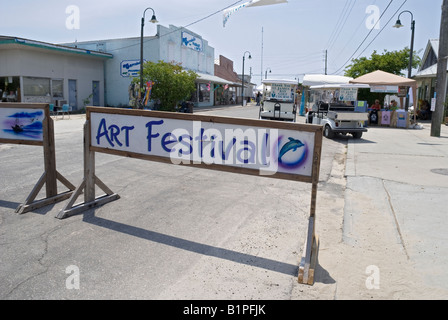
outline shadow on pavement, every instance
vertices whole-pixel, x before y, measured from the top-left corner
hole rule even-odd
[[[294,276],[298,276],[298,266],[266,258],[260,257],[231,250],[200,243],[156,232],[110,220],[94,216],[94,210],[89,210],[84,214],[83,221],[94,225],[144,239],[162,244],[197,253],[218,258],[223,259],[272,271]]]

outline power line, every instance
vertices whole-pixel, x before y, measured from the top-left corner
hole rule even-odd
[[[201,18],[185,26],[180,27],[172,31],[165,34],[159,36],[159,38],[165,36],[183,29],[207,19],[231,7],[232,7],[240,2],[244,1],[243,0],[239,0],[229,5],[224,8],[217,11],[203,18]],[[134,44],[114,49],[108,51],[111,52],[131,47],[136,46],[141,44],[139,43],[135,44]],[[153,40],[156,38],[150,38],[152,39],[147,39],[143,41],[145,43]]]
[[[327,42],[326,47],[328,48],[330,44],[333,40],[333,38],[335,35],[335,33],[338,28],[337,28],[342,20],[343,17],[346,11],[346,8],[350,0],[346,0],[345,4],[343,8],[336,24],[330,36],[328,41]]]
[[[353,1],[349,10],[345,12],[347,12],[345,19],[342,25],[337,32],[333,41],[331,45],[327,46],[327,50],[330,50],[334,45],[345,25],[352,11],[355,4],[355,0],[353,0]]]
[[[344,45],[342,50],[337,54],[335,58],[332,59],[332,63],[334,63],[341,55],[344,50],[348,45],[348,44],[352,42],[352,40],[358,31],[359,31],[362,24],[365,23],[365,17],[362,17],[361,21],[360,22],[354,30],[355,30],[354,32],[345,45]],[[372,4],[373,5],[375,5],[377,1],[378,0],[374,0]]]
[[[367,35],[361,43],[357,48],[346,62],[335,72],[332,74],[336,74],[345,67],[345,66],[353,57],[356,53],[361,47],[373,31],[374,30],[376,26],[387,11],[394,0],[391,0],[384,11],[383,12],[380,17],[376,22]],[[406,1],[408,0],[404,0]]]
[[[402,4],[391,17],[388,21],[384,26],[372,40],[364,49],[357,57],[356,59],[358,59],[361,54],[366,50],[381,33],[394,17],[395,17],[399,10],[401,10],[401,9],[407,1],[408,0],[405,0]]]

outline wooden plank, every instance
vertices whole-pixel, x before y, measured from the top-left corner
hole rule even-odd
[[[160,118],[207,122],[215,123],[236,125],[278,129],[291,130],[310,132],[317,132],[322,131],[322,126],[318,125],[296,123],[268,120],[259,120],[244,118],[234,118],[218,116],[199,115],[193,114],[143,110],[100,107],[89,107],[86,108],[86,119],[90,121],[90,114],[94,113],[115,114],[120,115],[139,116],[155,118]]]
[[[28,205],[33,202],[36,197],[42,188],[46,180],[46,173],[44,172],[41,176],[36,184],[33,188],[31,192],[23,204],[19,205],[15,211],[17,213],[22,213],[24,212],[20,209],[24,206]]]
[[[46,110],[46,116],[44,121],[43,132],[44,167],[46,174],[46,194],[48,198],[52,197],[58,194],[57,187],[56,161],[55,148],[54,130],[53,121],[48,113],[49,106]]]
[[[299,275],[298,279],[299,283],[312,285],[314,282],[314,271],[317,263],[318,247],[318,238],[315,231],[317,196],[318,183],[319,179],[320,164],[323,134],[315,134],[315,146],[313,158],[312,187],[311,195],[310,212],[309,222],[306,240],[305,243],[303,256],[299,268]]]
[[[305,243],[302,258],[299,267],[299,278],[298,276],[299,283],[308,284],[309,273],[311,262],[311,257],[314,235],[314,228],[315,230],[314,224],[315,220],[314,217],[310,217],[308,226],[307,235]]]
[[[75,190],[76,188],[73,184],[62,175],[56,170],[56,176],[58,180],[62,183],[70,190]]]
[[[0,143],[9,144],[29,145],[36,146],[43,146],[43,141],[24,140],[12,139],[6,139],[0,138]]]
[[[17,213],[21,214],[34,210],[41,208],[48,205],[62,201],[69,198],[71,195],[73,191],[67,191],[63,193],[61,193],[52,197],[46,198],[41,199],[28,204],[24,204],[20,206],[19,207]]]
[[[320,167],[321,155],[322,146],[323,132],[323,128],[321,128],[322,132],[319,134],[315,134],[314,153],[313,158],[312,181],[312,191],[311,195],[310,214],[311,217],[314,217],[316,213],[316,209],[317,193],[319,178]]]
[[[65,218],[68,214],[67,213],[72,209],[74,204],[78,198],[83,192],[85,185],[85,179],[83,179],[83,181],[81,183],[75,190],[71,196],[69,202],[65,205],[63,209],[61,209],[59,213],[55,216],[60,219],[61,219]]]
[[[202,115],[183,113],[169,112],[127,109],[100,107],[87,107],[86,112],[86,120],[91,120],[91,113],[108,114],[130,116],[135,116],[162,119],[170,119],[202,122],[209,123],[213,123],[237,125],[264,128],[280,129],[309,132],[318,132],[322,131],[322,125],[306,124],[269,120],[263,120],[244,118],[226,117],[220,116]]]
[[[85,182],[84,199],[85,203],[95,201],[95,153],[89,149],[90,143],[90,121],[86,121],[84,125],[84,176]]]
[[[319,244],[319,239],[318,235],[315,234],[314,236],[312,248],[310,264],[309,270],[308,281],[307,285],[313,285],[315,280],[314,278],[315,276],[315,271],[317,267],[318,260]]]
[[[93,201],[89,202],[84,202],[74,206],[70,208],[68,208],[61,210],[57,216],[57,218],[62,219],[81,213],[92,208],[94,208],[105,204],[116,200],[120,198],[118,194],[113,194],[111,195],[106,195],[102,197],[97,198]]]
[[[303,253],[299,267],[298,282],[302,284],[313,285],[315,280],[315,271],[317,267],[318,262],[319,240],[318,235],[314,234],[309,230],[307,236],[304,247],[304,253]]]
[[[11,108],[30,109],[46,109],[47,105],[48,106],[50,105],[47,103],[31,103],[13,102],[2,102],[4,103],[0,103],[0,108]]]
[[[94,177],[96,185],[102,189],[107,195],[110,195],[114,193],[112,190],[95,175]]]

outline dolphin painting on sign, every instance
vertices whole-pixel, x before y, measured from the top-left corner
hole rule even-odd
[[[278,157],[278,165],[285,169],[295,169],[305,165],[309,152],[307,144],[302,142],[301,140],[295,139],[291,137],[286,138],[285,136],[279,136],[278,143],[278,150],[279,148]]]
[[[9,139],[28,140],[43,141],[43,121],[45,117],[43,110],[24,110],[9,108],[4,109],[0,109],[0,138]]]

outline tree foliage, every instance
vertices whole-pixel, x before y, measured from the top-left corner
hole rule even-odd
[[[145,84],[151,80],[153,83],[151,94],[151,100],[160,100],[160,106],[159,110],[168,111],[175,111],[178,104],[183,101],[189,99],[191,95],[196,89],[195,82],[198,76],[194,71],[182,69],[181,64],[169,63],[163,61],[155,62],[147,61],[143,67],[143,80]],[[139,82],[139,76],[132,81]]]
[[[410,57],[410,49],[406,47],[402,50],[398,51],[390,51],[384,50],[383,54],[378,54],[375,49],[370,58],[362,57],[358,59],[353,59],[352,64],[346,67],[345,74],[346,76],[355,78],[374,71],[379,70],[402,76],[406,76],[401,72],[408,69]],[[417,68],[421,62],[421,58],[414,51],[413,58],[412,68]]]

